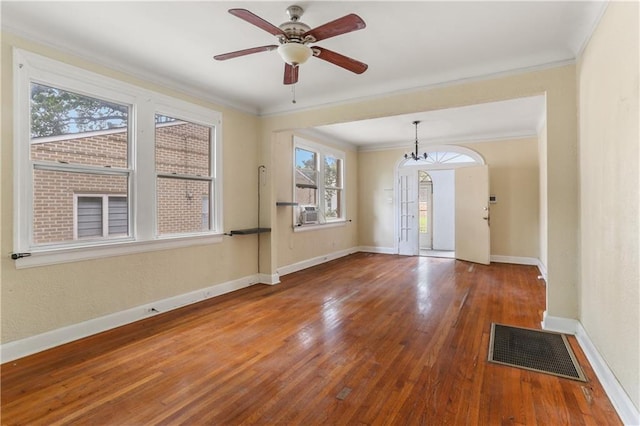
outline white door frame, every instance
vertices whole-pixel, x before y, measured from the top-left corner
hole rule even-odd
[[[486,165],[484,158],[480,154],[473,150],[465,147],[454,145],[429,145],[426,151],[429,157],[425,160],[402,159],[396,163],[394,177],[394,253],[399,254],[400,220],[399,191],[400,169],[409,168],[416,170],[416,181],[417,179],[417,170],[424,170],[428,172],[432,170],[451,170],[461,167],[465,167],[481,165]],[[442,156],[441,153],[455,153],[461,155],[457,159],[452,156]],[[466,156],[467,162],[459,162],[462,156]],[[416,242],[418,239],[417,228],[416,230]],[[442,161],[438,161],[440,157],[445,157]]]

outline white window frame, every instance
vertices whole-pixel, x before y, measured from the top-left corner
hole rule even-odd
[[[29,257],[19,257],[16,261],[16,268],[46,265],[203,244],[220,243],[223,237],[222,174],[222,116],[220,112],[155,92],[19,49],[13,50],[14,91],[14,255],[28,253]],[[131,106],[129,114],[129,164],[127,168],[112,170],[106,173],[129,175],[129,237],[88,241],[81,239],[68,243],[37,245],[32,242],[33,228],[33,172],[36,163],[31,160],[30,145],[30,86],[33,82]],[[210,200],[210,231],[166,236],[157,236],[156,227],[155,113],[165,114],[211,127],[211,146],[212,190]],[[69,165],[70,169],[81,172],[84,166]]]
[[[221,155],[214,149],[217,136],[214,128],[212,128],[210,134],[210,161],[209,176],[198,177],[191,175],[182,175],[178,176],[171,173],[161,172],[155,171],[155,178],[154,187],[157,188],[157,182],[159,178],[170,178],[175,177],[183,179],[191,179],[199,181],[208,181],[210,188],[210,195],[208,199],[209,225],[211,230],[215,229],[215,224],[217,224],[222,211],[214,208],[214,201],[216,205],[221,202],[221,198],[217,196],[220,188],[216,185],[216,176],[221,176],[220,174],[216,175],[216,169],[215,165]],[[170,103],[158,103],[154,116],[154,124],[156,114],[162,115],[176,119],[206,127],[210,127],[208,114],[200,115],[193,112]],[[180,234],[164,234],[158,238],[170,238]],[[197,235],[207,231],[190,232],[189,235]],[[154,149],[155,147],[155,136],[154,138]],[[155,168],[155,159],[154,161],[154,170]]]
[[[296,149],[298,148],[317,153],[317,206],[319,213],[319,222],[316,224],[299,224],[300,206],[293,208],[293,227],[296,232],[334,226],[340,226],[345,224],[347,215],[346,196],[346,152],[304,139],[298,136],[294,136],[293,141],[292,159],[293,166],[292,170],[293,182],[293,194],[292,198],[296,203]],[[325,184],[325,170],[324,164],[326,155],[340,160],[342,166],[341,175],[340,199],[341,211],[340,217],[336,218],[327,219],[324,210]]]

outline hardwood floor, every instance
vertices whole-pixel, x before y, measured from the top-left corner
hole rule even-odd
[[[569,340],[589,381],[585,383],[486,362],[491,322],[539,329],[546,291],[535,267],[503,264],[485,266],[445,259],[359,253],[283,277],[277,286],[258,285],[132,324],[2,365],[2,425],[96,424],[101,425],[197,424],[376,424],[471,425],[482,424],[559,425],[622,424],[574,338]]]

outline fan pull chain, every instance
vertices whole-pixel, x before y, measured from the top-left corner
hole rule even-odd
[[[295,83],[291,85],[292,87],[291,92],[292,90],[292,103],[295,104],[296,104],[296,97],[295,88],[296,84]]]

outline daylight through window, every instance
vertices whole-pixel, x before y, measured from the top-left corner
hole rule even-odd
[[[294,198],[298,205],[294,213],[294,225],[299,226],[329,223],[344,220],[344,188],[343,184],[344,164],[344,153],[324,146],[296,139],[294,159]]]
[[[221,115],[217,112],[16,49],[14,75],[16,88],[15,143],[16,156],[15,181],[21,183],[16,197],[14,252],[30,252],[43,258],[58,250],[81,247],[82,251],[73,251],[76,259],[100,257],[100,247],[114,247],[136,252],[150,250],[149,242],[162,242],[162,248],[172,245],[188,245],[188,239],[210,237],[212,242],[221,241],[222,228],[221,181],[216,171],[220,164],[219,126]],[[135,248],[137,242],[146,242],[140,249]]]

